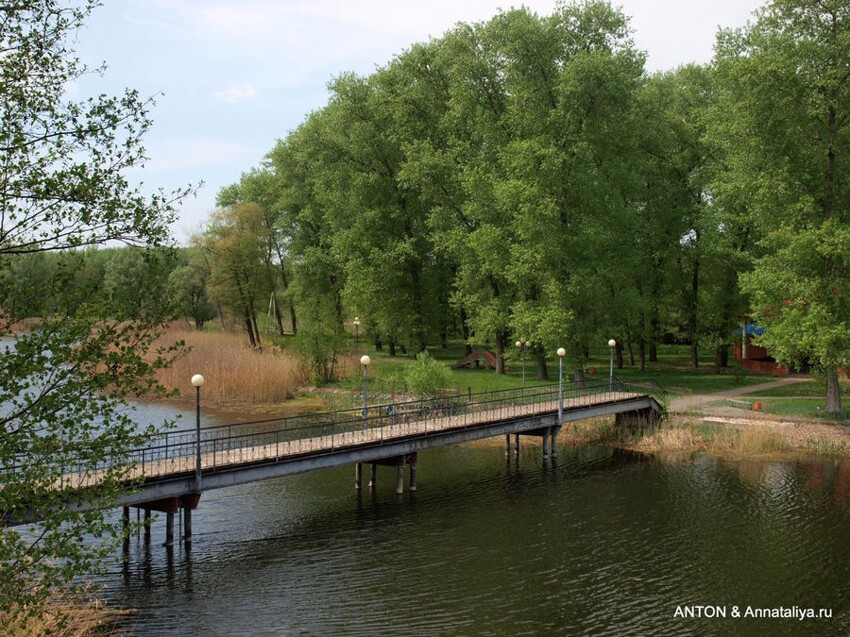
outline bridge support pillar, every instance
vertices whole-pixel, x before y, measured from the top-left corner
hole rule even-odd
[[[164,545],[165,547],[169,548],[173,547],[174,541],[174,520],[175,514],[170,511],[166,513],[166,539]]]
[[[146,507],[144,510],[144,540],[145,544],[149,544],[151,540],[151,509]]]
[[[183,538],[186,543],[192,543],[192,509],[189,507],[183,507],[183,526],[184,534]]]
[[[369,488],[372,489],[376,488],[377,472],[377,464],[372,462],[370,472],[370,477]]]
[[[630,429],[638,429],[652,426],[658,423],[659,419],[659,414],[653,409],[648,408],[639,410],[617,414],[615,420],[615,426]]]
[[[557,437],[561,427],[559,426],[555,426],[550,429],[551,441],[550,445],[551,447],[551,451],[550,456],[554,459],[558,457],[557,444]]]
[[[515,456],[519,457],[520,453],[520,434],[516,433],[518,434],[515,434]]]
[[[507,433],[505,435],[506,449],[505,453],[506,457],[510,457],[511,451],[511,434]]]
[[[123,545],[123,557],[125,562],[129,561],[130,539],[130,506],[124,506],[122,513],[122,523]]]
[[[356,463],[355,468],[355,489],[359,491],[362,486],[362,463]]]
[[[542,438],[543,448],[543,459],[548,461],[549,455],[549,449],[550,433],[549,428],[543,432]]]
[[[397,468],[397,484],[396,491],[397,495],[402,495],[404,492],[404,466],[400,464]]]
[[[416,473],[417,469],[415,460],[410,463],[410,483],[409,488],[410,492],[416,492],[417,488],[416,479],[417,478]]]

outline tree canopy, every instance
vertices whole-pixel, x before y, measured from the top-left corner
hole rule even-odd
[[[642,366],[655,359],[659,342],[689,345],[693,366],[699,365],[699,351],[709,349],[718,367],[725,366],[742,316],[767,327],[761,341],[776,359],[793,368],[821,370],[828,382],[830,411],[839,411],[838,374],[847,357],[847,188],[842,159],[847,140],[847,1],[776,0],[768,3],[745,28],[719,33],[714,62],[650,74],[633,42],[628,17],[604,1],[560,3],[551,15],[542,16],[524,8],[501,11],[488,21],[458,25],[439,38],[416,44],[367,76],[344,74],[330,82],[330,101],[275,145],[263,165],[223,192],[220,204],[257,203],[276,234],[274,263],[287,274],[286,299],[338,334],[347,319],[357,315],[377,347],[414,353],[451,336],[495,348],[501,372],[512,341],[530,341],[539,362],[563,345],[579,377],[592,346],[616,338],[618,359]]]

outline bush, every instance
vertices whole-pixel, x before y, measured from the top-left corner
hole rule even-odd
[[[416,361],[407,367],[404,378],[408,389],[411,393],[419,395],[433,395],[448,387],[451,383],[451,371],[446,365],[433,359],[426,350],[417,355]]]

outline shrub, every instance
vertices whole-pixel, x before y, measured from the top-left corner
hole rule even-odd
[[[450,369],[444,364],[434,360],[426,350],[417,355],[416,360],[407,367],[404,377],[409,391],[414,394],[421,395],[433,395],[449,387],[452,378]]]

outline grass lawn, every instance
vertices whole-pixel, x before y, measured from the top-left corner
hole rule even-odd
[[[727,369],[716,371],[707,352],[698,369],[691,368],[689,350],[680,346],[659,346],[659,362],[647,363],[645,371],[629,366],[614,370],[615,377],[625,381],[654,379],[672,395],[682,395],[706,393],[762,383],[771,380],[771,376],[743,374],[734,361]],[[522,387],[522,361],[515,347],[507,352],[506,364],[508,371],[503,376],[486,369],[452,369],[454,385],[462,391],[481,392]],[[369,374],[378,382],[385,382],[388,387],[394,383],[401,387],[403,383],[404,367],[414,359],[413,355],[390,357],[384,352],[367,351],[373,361]],[[605,348],[593,352],[584,370],[587,381],[607,379],[609,372],[609,349]],[[548,380],[538,380],[536,362],[528,356],[525,361],[525,384],[529,386],[558,382],[558,358],[553,354],[547,361]],[[429,349],[432,357],[451,366],[465,356],[463,342],[455,341],[446,349],[435,347]],[[565,362],[564,368],[565,380],[573,378],[573,367]],[[343,386],[354,386],[350,380]]]
[[[845,408],[839,413],[829,413],[825,412],[826,404],[825,398],[805,397],[766,397],[761,403],[761,412],[779,416],[790,417],[818,418],[830,420],[839,420],[843,421],[850,420],[850,409]]]
[[[797,397],[806,397],[821,398],[825,397],[826,391],[825,384],[814,380],[806,382],[800,382],[771,389],[756,391],[748,393],[747,396],[754,397],[784,397],[788,398]],[[850,387],[850,383],[842,381],[841,385],[844,395]]]

